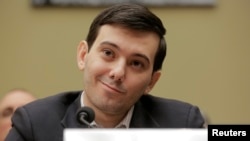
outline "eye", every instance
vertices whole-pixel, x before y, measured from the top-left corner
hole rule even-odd
[[[101,52],[103,53],[104,57],[109,58],[114,58],[115,57],[115,53],[111,50],[109,49],[105,49]]]
[[[143,66],[145,66],[143,62],[136,60],[135,60],[131,62],[131,66],[137,69],[141,69],[145,67]]]
[[[14,111],[15,110],[11,107],[7,107],[9,108],[4,109],[2,115],[2,117],[8,117],[12,116],[12,115]]]

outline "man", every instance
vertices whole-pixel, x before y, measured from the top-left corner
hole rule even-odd
[[[165,29],[160,19],[152,13],[146,8],[139,5],[131,4],[118,4],[104,10],[96,17],[90,27],[86,41],[81,41],[78,47],[77,54],[78,67],[83,73],[84,91],[67,92],[37,101],[17,110],[13,119],[13,127],[6,141],[42,141],[46,140],[61,141],[63,136],[63,130],[66,128],[87,128],[87,125],[81,125],[77,120],[77,110],[81,107],[87,106],[93,109],[95,114],[95,120],[90,123],[92,127],[103,128],[202,128],[204,121],[198,108],[190,104],[174,100],[160,98],[148,94],[160,77],[162,64],[166,54],[166,45],[164,37]]]
[[[11,128],[11,118],[14,112],[17,108],[22,106],[36,99],[31,93],[26,90],[17,88],[19,89],[15,89],[11,90],[5,94],[5,95],[0,101],[0,137],[0,141],[4,141],[8,133]]]

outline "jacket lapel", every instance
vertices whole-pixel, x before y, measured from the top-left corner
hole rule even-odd
[[[144,108],[143,104],[140,99],[139,102],[136,103],[135,106],[133,113],[132,120],[131,118],[130,128],[159,128],[160,126],[157,122],[153,117],[147,110],[147,109]]]
[[[81,107],[80,102],[81,95],[80,93],[73,103],[69,105],[68,109],[67,109],[63,118],[61,122],[61,124],[62,124],[64,128],[87,128],[87,126],[85,125],[80,124],[77,119],[77,110]]]

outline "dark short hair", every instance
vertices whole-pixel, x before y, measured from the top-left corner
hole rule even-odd
[[[92,46],[97,37],[99,30],[102,25],[109,24],[113,24],[120,25],[124,27],[129,29],[156,33],[160,38],[158,49],[155,55],[154,65],[153,68],[153,72],[160,70],[161,70],[164,59],[166,55],[167,49],[166,41],[165,40],[164,36],[166,32],[166,30],[163,25],[160,19],[147,8],[141,5],[129,3],[120,3],[122,4],[117,4],[103,10],[93,21],[90,27],[88,35],[86,40],[89,46],[90,50]]]

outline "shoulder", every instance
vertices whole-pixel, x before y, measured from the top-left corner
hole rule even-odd
[[[170,113],[181,115],[182,114],[188,114],[188,112],[193,108],[197,106],[191,104],[191,103],[186,102],[175,99],[164,98],[151,95],[148,94],[141,97],[140,101],[144,108],[149,109],[147,110],[154,112],[155,114],[159,114],[156,112],[163,114],[167,112],[169,116]]]
[[[163,98],[151,95],[147,94],[149,95],[146,95],[142,96],[139,102],[142,107],[156,120],[163,126],[178,127],[202,127],[203,123],[204,123],[203,118],[199,109],[198,106],[194,105],[190,103],[174,99]]]
[[[148,95],[143,95],[140,100],[141,102],[141,103],[145,104],[148,103],[153,104],[151,105],[146,104],[148,105],[146,106],[152,107],[156,107],[154,106],[159,107],[157,106],[163,107],[161,106],[167,107],[172,106],[170,107],[174,106],[176,108],[190,107],[194,106],[193,105],[187,102],[182,101],[174,99],[171,99],[159,97],[147,94]]]
[[[28,104],[18,108],[15,112],[13,116],[12,115],[13,131],[12,129],[13,134],[20,134],[26,140],[35,140],[39,138],[43,140],[56,140],[57,136],[53,136],[55,134],[59,135],[62,134],[63,127],[61,124],[61,122],[66,113],[71,106],[76,106],[80,105],[80,100],[78,101],[80,97],[81,91],[77,91],[73,92],[68,92],[60,93],[55,95],[40,99],[38,99]],[[14,132],[18,130],[18,133]]]
[[[41,115],[41,113],[44,114],[58,113],[62,113],[63,114],[64,112],[68,107],[70,105],[76,100],[81,93],[81,91],[73,91],[71,92],[67,92],[59,93],[55,95],[39,99],[36,100],[22,107],[24,109],[28,112],[33,114],[34,115]]]

